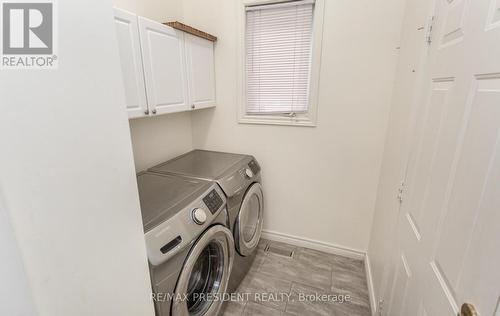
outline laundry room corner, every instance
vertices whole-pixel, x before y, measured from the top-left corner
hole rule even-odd
[[[239,35],[237,31],[239,1],[226,2],[183,0],[182,5],[183,21],[218,35],[219,39],[215,47],[218,108],[192,113],[193,144],[195,148],[251,153],[257,157],[262,166],[267,210],[264,231],[270,235],[286,235],[295,240],[310,239],[336,247],[352,249],[357,252],[366,252],[370,233],[390,107],[404,2],[395,0],[378,4],[367,1],[343,3],[326,0],[324,11],[324,26],[317,127],[297,127],[238,123],[237,55]]]

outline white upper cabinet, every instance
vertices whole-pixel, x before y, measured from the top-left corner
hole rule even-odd
[[[130,118],[145,116],[148,111],[145,86],[142,61],[139,33],[137,16],[126,11],[115,8],[115,23],[117,34],[121,63],[126,99],[126,108]]]
[[[213,42],[184,32],[163,24],[144,18],[123,10],[115,8],[115,22],[120,53],[121,64],[126,97],[126,108],[130,118],[134,118],[155,115],[212,107],[216,105],[215,90],[214,47]]]
[[[189,101],[185,59],[184,34],[172,28],[139,16],[139,30],[140,34],[147,94],[149,107],[152,114],[160,114],[185,111],[190,109]]]
[[[187,33],[183,35],[185,39],[186,58],[191,107],[193,109],[198,109],[216,106],[215,91],[214,55],[214,44],[210,41]]]

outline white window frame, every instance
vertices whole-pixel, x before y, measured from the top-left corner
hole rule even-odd
[[[324,10],[324,0],[315,0],[313,19],[312,50],[311,51],[311,72],[308,111],[305,113],[297,113],[293,115],[281,114],[251,114],[247,113],[246,96],[246,49],[245,41],[246,27],[246,7],[248,6],[290,2],[290,0],[239,0],[238,7],[239,40],[237,53],[238,57],[238,122],[244,124],[261,124],[280,125],[303,126],[316,126],[317,121],[318,103],[321,60],[323,30]]]

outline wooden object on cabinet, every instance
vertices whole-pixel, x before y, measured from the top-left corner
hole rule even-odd
[[[177,21],[171,21],[173,22],[168,22],[164,23],[164,24],[187,33],[203,38],[210,41],[215,42],[217,41],[217,37],[208,33],[202,31],[182,23]]]

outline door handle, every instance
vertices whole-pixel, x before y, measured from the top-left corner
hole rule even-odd
[[[460,315],[458,316],[479,316],[474,306],[474,305],[468,303],[464,303],[461,307]]]

